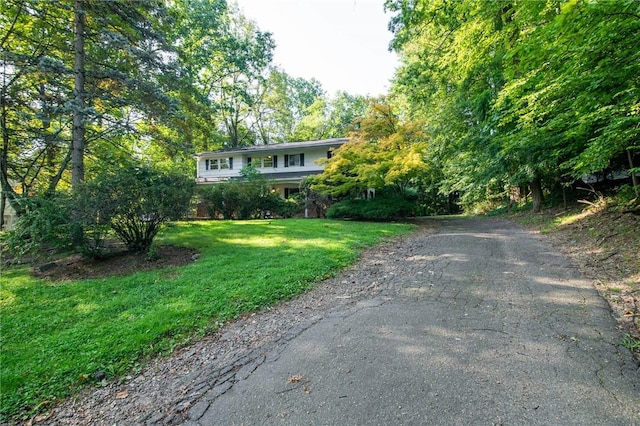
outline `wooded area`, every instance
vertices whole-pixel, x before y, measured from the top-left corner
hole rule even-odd
[[[390,96],[403,118],[422,121],[428,138],[426,155],[438,172],[438,190],[443,193],[458,192],[465,206],[489,200],[503,199],[517,187],[523,195],[530,191],[535,211],[540,207],[545,193],[571,186],[576,179],[589,174],[605,174],[612,171],[638,172],[638,155],[640,147],[640,52],[638,48],[640,33],[640,4],[636,1],[513,1],[387,0],[386,8],[394,14],[389,27],[394,33],[393,48],[401,57],[402,62]],[[636,196],[639,184],[634,180]]]
[[[341,92],[329,98],[318,81],[294,77],[271,64],[275,43],[271,35],[246,19],[233,3],[223,0],[139,1],[64,0],[50,3],[36,0],[6,0],[0,18],[0,59],[2,64],[0,180],[3,200],[7,198],[19,215],[25,211],[25,198],[68,192],[108,169],[115,173],[136,164],[194,176],[194,152],[247,145],[349,136],[353,139],[328,160],[326,173],[312,183],[312,188],[339,197],[358,197],[366,190],[416,199],[423,214],[451,211],[453,200],[465,208],[532,199],[534,211],[540,208],[546,194],[562,194],[583,176],[602,177],[613,171],[633,185],[636,194],[640,145],[639,54],[640,10],[639,2],[522,1],[386,0],[393,37],[391,48],[402,58],[388,97],[374,100]]]
[[[159,0],[139,1],[64,0],[53,2],[33,0],[6,0],[0,15],[0,59],[2,67],[1,111],[2,144],[0,179],[4,207],[6,198],[19,214],[25,212],[25,197],[64,192],[96,177],[101,171],[125,168],[132,164],[146,164],[162,170],[178,171],[189,177],[194,173],[193,154],[200,151],[257,144],[325,138],[344,135],[353,118],[364,113],[366,103],[363,97],[340,93],[329,99],[318,81],[293,77],[272,64],[274,42],[270,33],[261,30],[243,16],[236,6],[223,0],[197,0],[170,2]]]

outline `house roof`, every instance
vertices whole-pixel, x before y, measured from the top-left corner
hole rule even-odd
[[[243,153],[267,151],[276,151],[299,148],[316,147],[337,147],[342,145],[348,141],[348,138],[335,138],[329,139],[312,141],[292,142],[288,142],[276,144],[258,145],[242,147],[221,149],[219,150],[203,152],[196,154],[198,157],[209,154],[230,153]]]

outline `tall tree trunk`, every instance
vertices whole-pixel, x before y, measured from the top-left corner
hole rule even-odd
[[[4,216],[6,204],[6,197],[3,191],[0,190],[0,230],[2,230],[3,229],[5,225]]]
[[[631,172],[632,183],[635,193],[636,196],[640,196],[640,188],[639,190],[640,183],[638,182],[638,178],[636,174],[633,169],[634,169],[633,156],[632,151],[631,149],[627,149],[627,154],[629,165]]]
[[[2,134],[2,149],[0,149],[0,191],[2,194],[2,212],[4,218],[4,210],[6,206],[6,201],[9,201],[9,203],[16,213],[18,215],[22,214],[24,209],[18,200],[18,196],[9,181],[8,172],[8,165],[9,133],[7,121],[7,109],[6,88],[6,84],[4,80],[5,75],[3,72],[3,87],[0,96],[0,126]],[[0,219],[3,223],[3,218]]]
[[[85,22],[86,19],[83,0],[75,0],[75,7],[74,36],[74,49],[75,53],[74,68],[74,104],[72,144],[73,148],[72,157],[72,187],[75,188],[84,181],[85,123],[85,114],[84,110],[85,102]]]
[[[85,131],[86,131],[85,122],[85,26],[86,16],[84,8],[84,0],[75,0],[74,32],[74,105],[72,139],[71,168],[71,178],[72,190],[77,190],[84,180],[84,171]],[[77,212],[72,212],[72,239],[74,247],[81,247],[84,239],[84,230],[77,217]]]
[[[532,209],[534,213],[540,212],[544,198],[543,196],[541,180],[538,178],[530,182],[530,186],[532,197],[533,207]]]
[[[0,176],[5,177],[7,174],[7,159],[8,141],[9,139],[6,127],[6,98],[5,94],[6,82],[6,74],[3,69],[3,81],[2,90],[0,94],[0,106],[1,110],[0,121],[1,130],[2,130],[3,147],[0,153]],[[4,214],[6,202],[5,187],[3,183],[4,179],[0,179],[0,231],[4,226]],[[6,63],[6,58],[4,62]]]

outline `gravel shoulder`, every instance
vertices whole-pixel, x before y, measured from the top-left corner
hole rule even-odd
[[[444,276],[438,276],[438,269],[422,262],[421,258],[430,254],[431,237],[438,234],[445,223],[449,234],[455,234],[457,219],[447,220],[425,220],[414,234],[384,243],[363,253],[361,260],[335,277],[322,282],[300,297],[226,325],[216,333],[177,351],[174,355],[153,361],[138,374],[129,376],[116,383],[106,383],[102,387],[90,389],[61,404],[47,415],[32,419],[31,423],[59,425],[114,424],[183,424],[211,416],[212,403],[239,383],[246,381],[267,362],[286,352],[298,337],[341,312],[356,312],[369,302],[402,295],[410,300],[432,297],[434,303],[439,302],[431,290]],[[637,366],[632,362],[630,352],[616,344],[621,338],[615,329],[607,306],[602,299],[596,310],[609,316],[611,328],[595,332],[611,335],[597,337],[604,340],[620,371],[613,377],[599,377],[608,392],[619,385],[628,387],[624,377],[631,377],[638,383]],[[555,339],[566,340],[566,351],[577,353],[585,349],[572,333],[559,331],[564,320],[561,314],[546,318],[535,315],[535,306],[527,314],[553,329]],[[516,232],[534,239],[543,239],[509,222],[498,219],[470,219],[479,223],[499,223],[503,229],[518,228]],[[464,275],[482,281],[492,264],[480,262],[475,271],[471,270]],[[516,263],[530,255],[535,258],[539,253],[527,253],[525,246],[520,253],[498,253]],[[473,299],[482,304],[486,298],[465,296],[463,306],[473,307]],[[563,266],[558,270],[567,272],[566,281],[576,272],[572,266]],[[491,225],[485,232],[479,227],[480,238],[490,238]],[[499,255],[495,253],[483,253],[480,245],[478,257]],[[291,383],[303,386],[302,378],[293,378]],[[502,301],[497,297],[491,302],[497,307]],[[423,276],[428,284],[415,285]],[[461,309],[455,304],[448,303],[448,309]],[[439,264],[438,268],[445,272],[448,264]],[[510,293],[506,290],[501,296],[508,299]],[[624,403],[630,397],[626,394],[621,399]],[[517,329],[509,329],[508,333],[517,333]],[[600,374],[611,370],[603,367]],[[497,330],[499,327],[478,327]],[[593,288],[583,290],[589,295]]]

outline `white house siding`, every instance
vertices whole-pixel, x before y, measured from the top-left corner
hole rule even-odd
[[[246,164],[249,157],[261,157],[277,155],[277,167],[260,167],[256,169],[263,174],[276,173],[288,173],[297,174],[300,172],[307,172],[311,173],[316,172],[320,172],[324,169],[323,165],[317,164],[318,160],[327,158],[327,148],[316,148],[314,149],[300,149],[284,150],[272,153],[265,152],[263,153],[253,153],[253,155],[246,155],[244,160]],[[304,166],[285,166],[285,156],[298,155],[303,153],[304,157]]]
[[[265,145],[239,148],[235,150],[215,151],[202,153],[197,155],[197,183],[213,183],[222,182],[230,179],[240,177],[240,171],[249,164],[249,158],[254,159],[258,157],[277,156],[277,167],[257,167],[257,170],[268,178],[272,178],[279,184],[285,184],[289,187],[298,185],[301,179],[305,176],[319,173],[323,171],[324,165],[318,164],[319,160],[327,158],[328,151],[335,149],[345,143],[347,138],[318,141],[285,143],[271,146]],[[224,159],[232,158],[232,168],[207,170],[207,161]],[[288,156],[304,154],[304,165],[289,166],[285,167],[285,160]],[[251,162],[255,165],[256,161]]]
[[[209,180],[213,181],[220,180],[226,180],[233,177],[240,177],[239,171],[246,166],[246,158],[240,154],[217,154],[215,155],[211,155],[200,157],[197,166],[197,175],[198,181],[205,181]],[[232,168],[230,169],[206,170],[206,160],[219,159],[228,159],[232,159]]]
[[[317,148],[313,150],[303,150],[279,151],[274,153],[264,152],[240,155],[210,155],[205,157],[201,157],[198,163],[198,178],[219,178],[240,177],[240,170],[248,165],[248,158],[261,156],[259,157],[273,156],[277,155],[278,162],[277,167],[259,167],[255,169],[262,173],[285,172],[307,172],[321,171],[325,168],[317,163],[318,160],[327,158],[327,149]],[[216,160],[232,158],[233,169],[206,170],[206,160],[218,159]],[[285,156],[293,155],[304,154],[304,166],[285,166]]]

